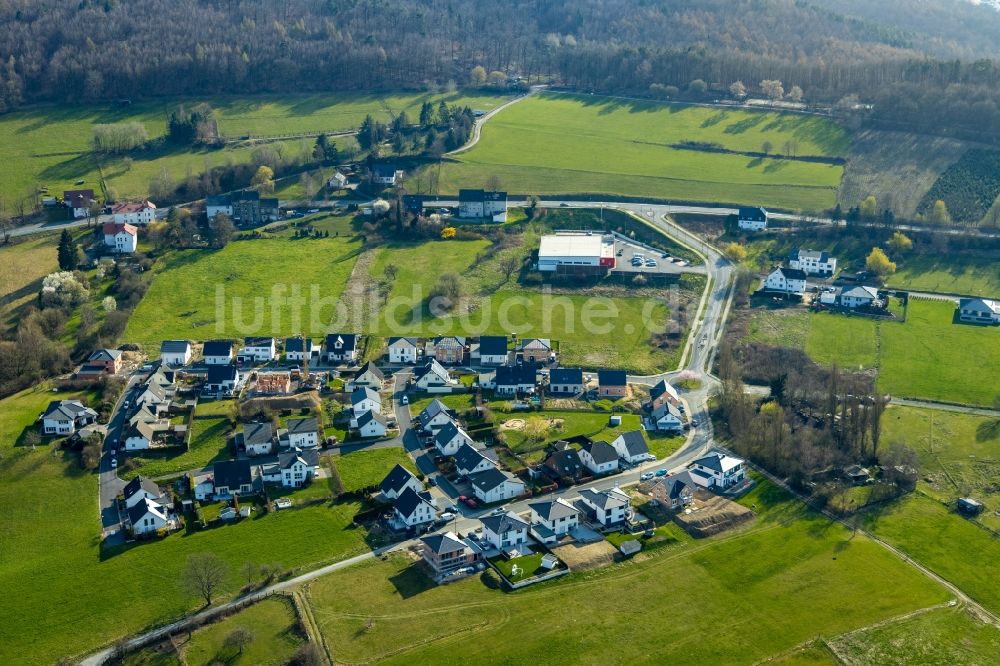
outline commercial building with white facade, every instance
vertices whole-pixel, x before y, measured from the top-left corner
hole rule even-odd
[[[558,271],[587,273],[608,272],[616,266],[614,241],[613,236],[594,232],[563,232],[541,237],[538,259],[538,270],[546,272]]]

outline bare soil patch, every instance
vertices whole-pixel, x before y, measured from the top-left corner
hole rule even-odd
[[[599,568],[613,563],[618,553],[617,549],[608,541],[602,540],[591,544],[575,543],[556,547],[551,550],[558,558],[564,562],[574,571],[585,571]]]

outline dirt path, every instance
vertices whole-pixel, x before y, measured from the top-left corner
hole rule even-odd
[[[345,307],[346,311],[346,321],[338,321],[345,313],[341,310],[335,311],[330,322],[329,330],[367,330],[377,317],[381,302],[378,291],[378,282],[371,272],[377,258],[377,252],[371,248],[365,248],[359,255],[343,292],[341,299]]]

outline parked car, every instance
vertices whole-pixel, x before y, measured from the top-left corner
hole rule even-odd
[[[478,503],[472,498],[465,497],[467,498],[462,499],[463,503],[464,503],[470,508],[474,509],[478,508]]]
[[[640,480],[642,481],[646,481],[651,479],[654,478],[654,474],[651,472],[645,472],[640,475]]]
[[[646,260],[646,266],[649,267],[656,267],[657,263],[655,259],[650,258]]]
[[[668,475],[668,473],[666,469],[661,469],[656,471],[655,476],[658,477],[663,477]]]
[[[427,485],[432,487],[437,485],[437,483],[434,477],[427,477]]]
[[[445,511],[447,512],[442,513],[439,518],[444,521],[449,521],[455,518],[457,514],[449,511]]]
[[[690,423],[692,427],[697,427],[699,424],[698,420],[696,419],[691,419]]]
[[[409,399],[407,395],[404,395],[401,400],[401,404],[406,405],[410,404],[409,403]]]
[[[117,460],[114,456],[111,460],[111,464],[112,468],[117,468]]]

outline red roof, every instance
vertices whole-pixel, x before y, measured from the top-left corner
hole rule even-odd
[[[112,206],[112,212],[116,214],[135,213],[140,212],[146,209],[155,209],[155,205],[147,201],[142,202],[121,202],[117,203]]]
[[[123,231],[133,236],[137,234],[137,227],[133,225],[125,223],[105,223],[103,226],[103,231],[104,235],[116,235]]]
[[[94,192],[91,188],[84,190],[74,190],[64,191],[63,199],[66,205],[71,205],[76,208],[89,207],[95,198]]]

